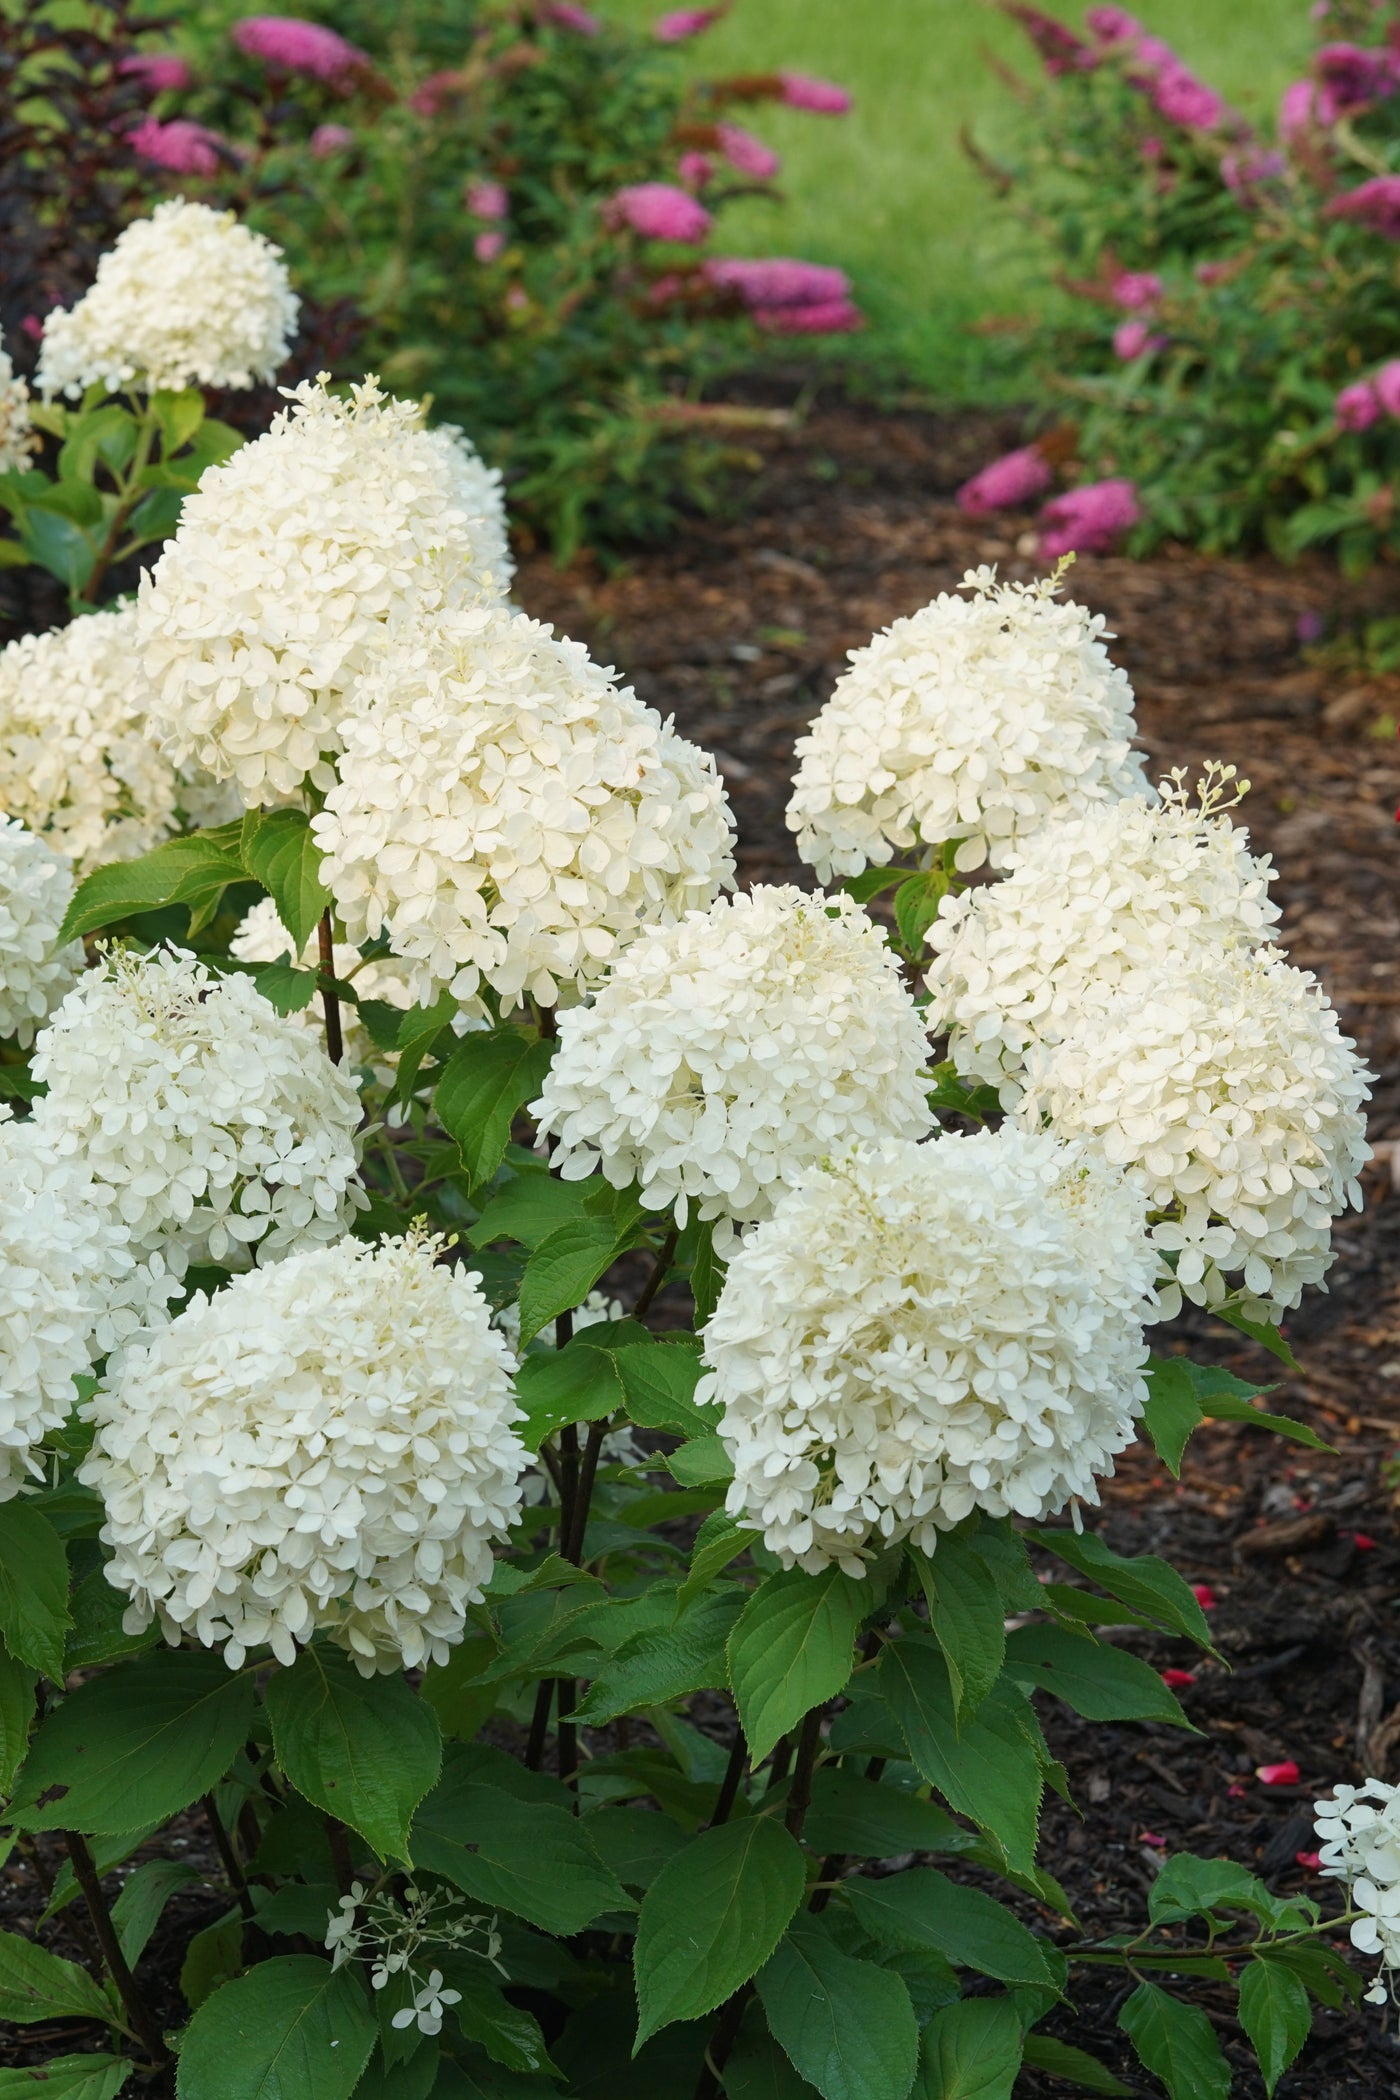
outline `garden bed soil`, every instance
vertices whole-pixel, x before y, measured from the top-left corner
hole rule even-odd
[[[1105,1489],[1101,1525],[1118,1551],[1159,1553],[1218,1595],[1210,1625],[1229,1669],[1164,1640],[1141,1647],[1154,1662],[1196,1669],[1182,1697],[1200,1732],[1080,1723],[1057,1707],[1045,1719],[1085,1819],[1051,1799],[1044,1852],[1092,1935],[1140,1927],[1147,1889],[1164,1856],[1181,1849],[1250,1862],[1278,1888],[1334,1896],[1297,1856],[1312,1851],[1310,1801],[1338,1779],[1400,1775],[1400,1551],[1387,1464],[1400,1441],[1400,1210],[1387,1143],[1400,1138],[1400,904],[1396,889],[1400,746],[1375,726],[1400,713],[1400,685],[1309,663],[1297,636],[1303,616],[1335,617],[1345,603],[1330,569],[1216,561],[1175,551],[1149,561],[1083,559],[1073,570],[1072,593],[1106,615],[1136,690],[1144,743],[1157,767],[1228,758],[1255,783],[1245,811],[1256,846],[1275,853],[1289,952],[1323,979],[1376,1074],[1374,1130],[1383,1154],[1366,1176],[1366,1209],[1343,1224],[1330,1295],[1314,1294],[1288,1325],[1302,1368],[1296,1377],[1226,1330],[1201,1323],[1191,1349],[1263,1383],[1279,1373],[1272,1404],[1312,1424],[1335,1448],[1323,1456],[1237,1426],[1198,1435],[1177,1484],[1144,1448],[1129,1454]],[[743,517],[692,522],[672,543],[608,575],[587,560],[562,573],[536,555],[522,565],[520,602],[618,664],[643,697],[717,754],[739,817],[741,879],[807,881],[783,822],[795,740],[830,691],[848,650],[984,561],[1029,576],[1025,517],[968,522],[951,502],[953,488],[1015,434],[993,419],[887,414],[820,399],[799,427],[750,437],[762,464]],[[1338,2100],[1400,2093],[1400,2048],[1374,2008],[1323,2017],[1301,2061],[1280,2086],[1281,2100]],[[179,2020],[179,1954],[190,1932],[226,1907],[212,1890],[193,1888],[171,1905],[142,1971],[164,2019]],[[1138,2093],[1152,2091],[1113,2025],[1121,1984],[1076,1985],[1075,2003],[1047,2028],[1098,2051]],[[42,1904],[31,1868],[14,1853],[0,1875],[0,1914],[10,1930],[32,1930]],[[0,2063],[28,2063],[98,2042],[73,2026],[0,2042]],[[1262,2094],[1223,1988],[1207,2001],[1248,2100]],[[202,1827],[191,1819],[178,1842],[185,1857],[214,1870]],[[1256,1767],[1293,1759],[1299,1785],[1265,1788]],[[1028,2073],[1016,2093],[1047,2100],[1067,2087]],[[67,1912],[45,1939],[80,1959]],[[1374,604],[1396,595],[1390,571],[1366,587]],[[1072,1937],[1046,1912],[1041,1927]]]

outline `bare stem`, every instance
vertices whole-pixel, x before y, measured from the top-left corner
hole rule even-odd
[[[212,1792],[202,1796],[202,1806],[228,1880],[245,1918],[251,1923],[255,1916],[255,1908],[244,1871],[227,1829],[219,1814]]]
[[[708,1827],[715,1828],[726,1823],[736,1800],[748,1754],[748,1748],[742,1727],[736,1723],[736,1737]]]
[[[576,1779],[578,1760],[578,1730],[571,1718],[576,1700],[576,1679],[562,1678],[557,1681],[558,1770],[560,1779],[566,1783],[573,1783]],[[578,1813],[577,1800],[574,1813]]]
[[[528,1770],[538,1770],[541,1764],[556,1680],[545,1678],[539,1683],[527,1746],[525,1763]]]
[[[793,1775],[786,1808],[785,1821],[789,1834],[800,1840],[812,1793],[812,1784],[821,1738],[822,1708],[816,1707],[807,1714],[802,1724]]]
[[[602,1445],[607,1432],[607,1419],[590,1423],[580,1463],[572,1500],[572,1521],[568,1537],[562,1541],[562,1551],[565,1558],[577,1566],[581,1565],[589,1510]]]
[[[103,1896],[93,1855],[82,1834],[65,1830],[64,1837],[76,1879],[80,1887],[105,1964],[121,1998],[132,2031],[158,2067],[167,2068],[173,2060],[160,2027],[146,2003],[123,1954],[112,1918]]]
[[[659,1290],[672,1263],[680,1231],[673,1225],[659,1250],[652,1270],[633,1309],[632,1317],[639,1320],[647,1313]]]
[[[338,1064],[344,1060],[344,1046],[340,1002],[331,982],[334,978],[334,948],[331,912],[328,906],[318,925],[319,962],[323,981],[321,987],[325,1025],[327,1052],[332,1061]]]

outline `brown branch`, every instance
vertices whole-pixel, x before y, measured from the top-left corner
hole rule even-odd
[[[63,1834],[76,1879],[81,1890],[104,1961],[121,1998],[134,2035],[148,2051],[155,2065],[164,2069],[174,2062],[158,2022],[145,2002],[122,1951],[113,1921],[103,1896],[93,1855],[82,1834],[67,1830]]]
[[[344,1060],[344,1044],[339,996],[333,989],[334,971],[334,948],[331,912],[328,906],[318,925],[318,944],[327,1051],[332,1061],[338,1064]]]

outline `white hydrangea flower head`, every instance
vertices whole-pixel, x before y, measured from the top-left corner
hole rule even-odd
[[[707,1374],[696,1394],[722,1408],[718,1432],[736,1467],[727,1505],[788,1566],[816,1573],[833,1562],[855,1576],[886,1545],[909,1538],[924,1552],[971,1511],[1046,1517],[1074,1497],[1097,1502],[1096,1479],[1131,1440],[1146,1398],[1144,1322],[1156,1312],[1150,1289],[1156,1260],[1145,1234],[1142,1194],[1090,1150],[1009,1125],[995,1132],[879,1144],[814,1170],[743,1238],[702,1341]]]
[[[1101,997],[1169,957],[1259,947],[1270,938],[1280,910],[1267,894],[1273,864],[1248,852],[1247,837],[1228,817],[1234,768],[1210,766],[1200,784],[1198,806],[1190,805],[1179,770],[1164,783],[1160,808],[1137,796],[1097,807],[1085,815],[1053,817],[1016,848],[1012,872],[1000,883],[945,897],[926,937],[935,954],[928,973],[930,1032],[951,1031],[949,1053],[960,1074],[995,1085],[1018,1066],[1029,1043],[1055,1041],[1076,1024],[1087,996]]]
[[[1394,1994],[1389,1986],[1400,1963],[1400,1788],[1377,1778],[1369,1778],[1359,1787],[1339,1783],[1332,1797],[1314,1803],[1321,1874],[1344,1882],[1351,1906],[1364,1913],[1350,1925],[1350,1941],[1360,1952],[1380,1957],[1384,1974],[1365,1992],[1367,2002],[1385,2005]]]
[[[428,623],[384,655],[359,690],[356,712],[345,721],[340,777],[311,826],[323,854],[322,873],[352,943],[387,935],[393,952],[411,963],[414,1000],[427,1002],[445,985],[471,1011],[481,1010],[480,989],[490,986],[507,1012],[528,996],[546,1005],[577,998],[600,980],[613,956],[649,922],[667,922],[708,903],[733,877],[733,822],[713,761],[593,663],[583,647],[506,608],[477,608]]]
[[[255,965],[285,960],[307,968],[319,968],[318,936],[311,935],[299,956],[294,956],[292,938],[280,919],[274,899],[266,896],[250,909],[232,937],[228,949],[234,959]],[[394,956],[366,960],[350,945],[336,941],[332,951],[334,976],[343,983],[351,983],[362,998],[380,1000],[405,1012],[413,1003],[409,989],[407,965]],[[380,1054],[352,1004],[342,1001],[341,1017],[346,1059],[351,1065],[375,1067]],[[303,1028],[309,1028],[323,1039],[324,1021],[320,1001],[315,999],[309,1007],[287,1017]]]
[[[162,950],[143,956],[117,951],[70,992],[37,1040],[32,1069],[49,1089],[35,1104],[34,1121],[60,1158],[81,1160],[92,1177],[97,1199],[125,1225],[138,1255],[161,1254],[178,1275],[192,1259],[246,1268],[254,1257],[276,1261],[304,1242],[336,1239],[365,1198],[357,1178],[360,1106],[353,1077],[330,1060],[312,1035],[277,1013],[246,976],[216,977],[190,953]]]
[[[348,694],[395,628],[449,608],[501,601],[511,580],[500,482],[456,431],[424,429],[420,407],[385,395],[371,378],[340,399],[323,377],[297,387],[267,432],[206,474],[184,506],[179,528],[140,588],[140,634],[147,670],[157,690],[151,715],[173,756],[198,759],[216,778],[233,779],[249,807],[299,790],[308,776],[323,789],[332,783]]]
[[[1145,788],[1143,761],[1129,746],[1135,728],[1130,684],[1103,647],[1104,619],[1055,596],[1059,575],[1033,584],[997,583],[993,569],[968,570],[958,595],[945,593],[852,653],[850,668],[795,749],[799,762],[786,817],[801,856],[825,883],[916,850],[928,861],[942,844],[955,841],[958,869],[1005,868],[1020,842],[1054,813],[1076,813]]]
[[[131,223],[99,262],[94,283],[71,309],[51,311],[44,323],[36,380],[46,399],[60,393],[77,400],[94,383],[112,392],[134,388],[179,390],[191,386],[243,389],[273,380],[293,341],[300,309],[278,247],[227,212],[173,198],[158,205],[151,216]]]
[[[69,863],[45,841],[14,820],[0,816],[0,1037],[15,1037],[23,1048],[31,1044],[35,1031],[72,988],[84,970],[84,954],[80,941],[55,948],[56,939],[76,887]]]
[[[560,1014],[558,1047],[535,1113],[541,1135],[557,1139],[553,1162],[565,1179],[582,1179],[599,1167],[614,1188],[638,1182],[649,1209],[718,1220],[717,1245],[728,1246],[735,1226],[771,1215],[775,1200],[808,1167],[857,1143],[927,1134],[934,1120],[927,1102],[928,1039],[884,933],[851,898],[762,885],[667,926],[646,928],[614,964],[593,1002]]]
[[[28,386],[22,377],[16,374],[9,354],[0,347],[0,473],[25,470],[39,443],[38,435],[32,428],[29,406],[30,398]]]
[[[1362,1107],[1370,1078],[1315,979],[1268,949],[1179,958],[1086,1005],[1078,1026],[1056,1044],[1029,1046],[1022,1076],[1004,1082],[1001,1096],[1028,1125],[1047,1121],[1064,1138],[1083,1138],[1136,1181],[1147,1200],[1154,1244],[1174,1258],[1175,1284],[1191,1301],[1212,1306],[1234,1299],[1249,1318],[1272,1322],[1298,1303],[1304,1286],[1321,1282],[1331,1261],[1331,1223],[1349,1204],[1360,1209],[1359,1171],[1370,1156]],[[1180,1297],[1167,1288],[1163,1306],[1174,1311]]]
[[[109,1580],[131,1600],[125,1621],[134,1629],[157,1619],[167,1640],[221,1647],[231,1668],[264,1643],[285,1664],[321,1629],[368,1675],[445,1660],[493,1570],[492,1547],[517,1518],[526,1454],[513,1424],[521,1417],[511,1382],[513,1363],[473,1274],[437,1263],[441,1242],[413,1235],[371,1246],[347,1238],[237,1277],[210,1300],[199,1292],[169,1326],[119,1353],[89,1411],[98,1432],[79,1476],[103,1496]]]
[[[154,693],[142,667],[135,635],[136,605],[128,604],[77,618],[63,628],[19,638],[0,651],[0,807],[46,837],[83,874],[104,863],[141,856],[183,827],[219,824],[241,814],[241,802],[194,763],[178,765],[162,753],[148,725],[147,710]]]
[[[163,1317],[165,1303],[179,1288],[158,1263],[141,1265],[132,1258],[125,1228],[94,1203],[89,1179],[79,1163],[62,1162],[51,1153],[32,1121],[18,1122],[0,1103],[0,1171],[6,1196],[0,1208],[0,1503],[14,1497],[30,1478],[43,1477],[35,1451],[43,1437],[65,1421],[78,1401],[73,1378],[90,1370],[92,1361],[147,1320]]]

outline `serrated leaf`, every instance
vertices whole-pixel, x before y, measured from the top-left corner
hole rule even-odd
[[[1186,1443],[1205,1418],[1190,1375],[1192,1367],[1183,1357],[1154,1358],[1149,1361],[1147,1373],[1149,1397],[1141,1418],[1142,1426],[1160,1458],[1175,1479],[1179,1476]]]
[[[1095,1720],[1152,1720],[1189,1728],[1192,1724],[1158,1671],[1139,1658],[1089,1635],[1081,1635],[1056,1626],[1037,1624],[1017,1629],[1007,1641],[1007,1667],[1011,1674],[1055,1696],[1084,1718]]]
[[[14,2069],[0,2069],[0,2100],[115,2100],[127,2083],[135,2067],[130,2058],[95,2052],[46,2058],[43,2064]]]
[[[65,2017],[88,2019],[111,2024],[114,2011],[100,1987],[84,1969],[25,1938],[9,1932],[0,1932],[0,2021],[29,2024]]]
[[[692,1551],[689,1571],[677,1594],[677,1611],[682,1610],[711,1583],[714,1578],[753,1544],[756,1534],[720,1509],[707,1517],[696,1536]]]
[[[727,1272],[727,1265],[715,1252],[712,1223],[703,1223],[697,1226],[695,1247],[692,1260],[690,1280],[695,1312],[695,1328],[698,1333],[706,1326],[718,1303]]]
[[[307,812],[289,808],[249,813],[244,822],[241,855],[246,871],[272,895],[279,917],[293,943],[293,955],[300,956],[332,899],[319,874],[323,857],[311,831]]]
[[[0,1509],[0,1634],[11,1655],[61,1684],[63,1678],[65,1637],[71,1622],[68,1606],[68,1570],[63,1544],[53,1527],[30,1502],[13,1498]]]
[[[702,1435],[692,1439],[667,1455],[665,1462],[674,1479],[683,1487],[721,1486],[734,1478],[733,1460],[720,1438],[714,1435]]]
[[[1171,2100],[1228,2100],[1231,2088],[1231,2074],[1210,2021],[1200,2008],[1181,2002],[1153,1983],[1141,1982],[1118,2014],[1118,2025],[1127,2033],[1143,2066],[1164,2085]]]
[[[382,1859],[392,1857],[410,1865],[409,1829],[415,1809],[437,1780],[443,1761],[437,1715],[400,1675],[364,1679],[340,1650],[316,1644],[303,1650],[292,1668],[277,1671],[264,1690],[278,1764],[291,1784],[309,1800],[356,1830]]]
[[[1026,2066],[1043,2072],[1091,2094],[1110,2096],[1110,2100],[1132,2100],[1131,2088],[1122,2083],[1106,2066],[1086,2051],[1053,2037],[1036,2033],[1026,2037],[1023,2047],[1023,2055]]]
[[[155,1859],[142,1864],[124,1881],[120,1892],[110,1910],[122,1953],[130,1967],[135,1969],[168,1900],[182,1888],[201,1879],[200,1872],[187,1862],[165,1859]]]
[[[625,1393],[614,1355],[590,1340],[596,1329],[590,1328],[560,1351],[525,1356],[516,1377],[516,1393],[527,1419],[518,1429],[526,1448],[533,1453],[562,1426],[608,1418],[622,1406]]]
[[[1005,1652],[1004,1604],[984,1558],[977,1551],[975,1532],[954,1531],[942,1534],[932,1557],[915,1551],[910,1555],[928,1603],[930,1629],[944,1652],[959,1721],[971,1715],[991,1691],[1000,1674]]]
[[[328,1961],[297,1955],[268,1960],[223,1986],[201,2004],[185,2032],[178,2061],[176,2089],[178,2100],[349,2100],[373,2049],[378,2029],[354,1967],[332,1970]]]
[[[550,1233],[530,1256],[522,1278],[519,1297],[521,1347],[559,1314],[579,1306],[622,1250],[613,1219],[582,1217]]]
[[[167,1819],[208,1790],[224,1774],[246,1737],[253,1692],[251,1677],[231,1672],[217,1653],[183,1650],[164,1650],[121,1664],[79,1686],[48,1716],[35,1737],[7,1814],[19,1829],[71,1828],[87,1833],[119,1832]]]
[[[809,1712],[843,1690],[852,1672],[854,1640],[866,1613],[879,1602],[868,1580],[856,1580],[832,1565],[815,1576],[795,1569],[770,1575],[751,1596],[729,1639],[730,1682],[753,1763],[761,1762],[783,1736]]]
[[[1289,1344],[1274,1325],[1256,1322],[1248,1318],[1234,1307],[1213,1306],[1209,1309],[1216,1317],[1257,1343],[1291,1370],[1297,1372],[1300,1368]]]
[[[644,1897],[639,1915],[635,1959],[639,2023],[634,2055],[651,2034],[676,2021],[695,2019],[724,2003],[769,1958],[803,1898],[806,1871],[803,1850],[779,1823],[769,1818],[746,1817],[697,1836],[660,1869]]]
[[[0,1647],[0,1796],[8,1795],[16,1772],[26,1753],[30,1731],[36,1708],[36,1672],[33,1667],[17,1661]]]
[[[838,1767],[824,1767],[814,1774],[812,1798],[804,1826],[804,1839],[816,1852],[882,1859],[908,1852],[969,1852],[981,1841],[929,1800],[887,1780],[878,1784]]]
[[[99,867],[78,886],[55,945],[142,913],[175,904],[184,904],[190,909],[192,934],[211,917],[226,887],[245,878],[241,860],[208,835],[199,833],[169,841],[141,858]]]
[[[540,1093],[555,1047],[553,1043],[512,1029],[466,1036],[453,1051],[434,1091],[434,1115],[457,1144],[471,1189],[489,1182],[501,1165],[516,1114]]]
[[[443,991],[430,1007],[416,1006],[405,1011],[395,1010],[398,1021],[396,1040],[397,1063],[393,1098],[402,1106],[410,1100],[420,1070],[426,1058],[451,1024],[458,1010],[457,1003],[449,991]]]
[[[799,2073],[827,2100],[904,2100],[913,2086],[918,2063],[919,2036],[907,1988],[897,1973],[841,1952],[820,1920],[803,1920],[792,1928],[770,1961],[758,1972],[757,1989],[772,2032]]]
[[[1106,1591],[1166,1630],[1184,1636],[1204,1648],[1211,1648],[1209,1625],[1190,1587],[1166,1562],[1152,1555],[1126,1558],[1115,1553],[1098,1534],[1063,1528],[1036,1530],[1026,1535]]]
[[[151,392],[149,404],[159,423],[163,450],[167,454],[177,452],[194,438],[206,418],[203,394],[198,388],[190,387],[180,390],[162,389]]]
[[[1246,1967],[1240,1980],[1239,2005],[1240,2022],[1254,2049],[1268,2096],[1271,2100],[1280,2079],[1298,2055],[1311,2030],[1312,2014],[1306,1989],[1297,1974],[1261,1955]]]
[[[547,1932],[567,1937],[583,1930],[601,1913],[633,1908],[630,1897],[594,1851],[579,1820],[566,1810],[541,1801],[526,1801],[473,1779],[471,1765],[449,1761],[444,1776],[419,1808],[411,1835],[415,1860],[421,1868],[444,1876],[481,1904],[506,1910]]]
[[[155,1623],[132,1635],[124,1630],[122,1622],[128,1600],[107,1581],[103,1565],[97,1565],[75,1583],[70,1596],[71,1625],[65,1642],[64,1675],[138,1654],[156,1645],[160,1638],[159,1627]]]
[[[235,1907],[192,1937],[186,1949],[179,1975],[180,1989],[190,2009],[196,2010],[238,1975],[243,1966],[243,1914]]]
[[[883,1648],[876,1672],[880,1691],[904,1735],[910,1758],[956,1813],[966,1815],[996,1839],[1014,1871],[1033,1871],[1039,1805],[1043,1787],[1042,1759],[1035,1738],[1008,1697],[1004,1680],[960,1731],[957,1725],[950,1681],[942,1653],[932,1641],[908,1636]]]
[[[314,971],[306,970],[284,961],[274,961],[261,966],[252,973],[252,980],[258,990],[280,1014],[286,1015],[303,1011],[310,1006],[317,989],[317,976]]]
[[[968,1999],[934,2012],[922,2036],[919,2100],[1010,2100],[1023,2057],[1022,2022],[1017,2006],[1008,1998]]]
[[[908,952],[916,956],[921,954],[927,929],[937,917],[940,902],[948,889],[948,876],[940,869],[920,873],[907,878],[897,890],[893,901],[896,923],[901,941]]]
[[[1056,1949],[1030,1932],[1009,1910],[982,1891],[956,1883],[934,1868],[916,1868],[878,1880],[850,1879],[842,1887],[854,1915],[872,1937],[893,1948],[931,1949],[951,1962],[1007,1984],[1058,1990],[1063,1982],[1064,1964]]]
[[[724,1689],[728,1681],[725,1643],[745,1600],[742,1592],[731,1588],[704,1594],[668,1628],[642,1632],[623,1642],[608,1662],[602,1666],[577,1710],[579,1720],[595,1726],[642,1707],[662,1706],[700,1689]]]
[[[659,1429],[687,1437],[708,1433],[718,1427],[719,1410],[695,1403],[694,1395],[702,1370],[698,1348],[690,1346],[690,1338],[659,1340],[644,1334],[628,1342],[608,1336],[608,1344],[614,1351],[623,1384],[628,1415],[637,1426]]]
[[[1261,1888],[1250,1870],[1230,1860],[1202,1858],[1188,1853],[1176,1853],[1165,1863],[1148,1890],[1148,1915],[1153,1924],[1173,1924],[1208,1913],[1220,1906],[1245,1906]]]

